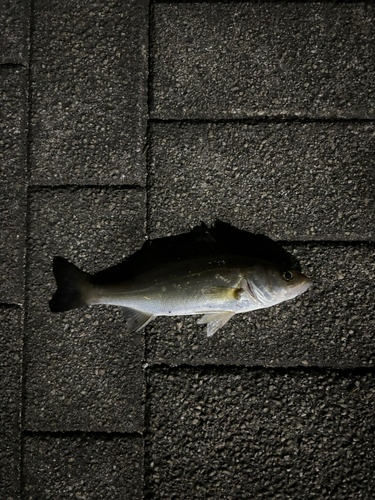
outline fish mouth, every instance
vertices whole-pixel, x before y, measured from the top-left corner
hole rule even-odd
[[[313,280],[309,278],[304,275],[299,275],[299,282],[296,283],[291,286],[292,290],[293,290],[294,296],[300,295],[301,294],[308,290],[313,284]]]
[[[305,282],[299,285],[301,293],[303,293],[309,289],[313,284],[313,281],[311,279],[307,278],[306,278]]]

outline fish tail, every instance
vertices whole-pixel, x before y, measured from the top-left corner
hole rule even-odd
[[[74,309],[88,305],[87,298],[89,288],[91,284],[91,276],[78,268],[73,264],[61,257],[55,257],[53,261],[53,270],[58,289],[53,296],[49,303],[50,309],[53,312],[61,312]]]

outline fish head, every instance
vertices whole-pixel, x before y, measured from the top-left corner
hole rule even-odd
[[[245,274],[248,290],[251,296],[266,306],[277,304],[281,302],[295,298],[305,292],[312,284],[312,280],[300,272],[295,270],[287,269],[271,264],[266,263],[257,265],[250,269]]]
[[[298,296],[305,292],[313,284],[312,280],[302,273],[298,271],[294,270],[281,270],[279,269],[277,273],[272,273],[272,278],[274,283],[275,289],[278,289],[284,295],[284,300],[288,300]]]

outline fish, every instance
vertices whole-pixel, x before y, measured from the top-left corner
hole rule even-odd
[[[127,330],[132,333],[143,328],[159,316],[202,315],[197,323],[206,326],[207,336],[211,336],[226,324],[234,315],[273,306],[301,295],[312,285],[312,280],[303,274],[298,263],[281,247],[266,236],[245,232],[219,220],[211,229],[202,224],[186,234],[146,241],[142,248],[119,265],[92,275],[81,270],[63,257],[54,257],[53,268],[57,289],[49,303],[51,312],[63,312],[82,307],[103,304],[120,306],[124,313]]]

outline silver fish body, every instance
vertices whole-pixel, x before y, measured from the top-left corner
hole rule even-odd
[[[54,265],[55,275],[59,288],[50,304],[52,311],[61,311],[85,305],[106,304],[120,306],[124,309],[128,331],[134,331],[143,327],[157,316],[204,315],[197,323],[207,325],[207,335],[212,335],[230,319],[233,315],[272,306],[300,295],[311,286],[311,280],[298,271],[285,269],[274,263],[251,258],[220,255],[215,258],[210,256],[175,262],[140,273],[128,280],[107,284],[96,284],[88,274],[82,272],[72,264],[61,258],[55,258]],[[61,275],[69,284],[70,290],[76,288],[76,303],[67,308],[69,300],[65,300],[64,306],[59,307],[59,300],[64,297]]]

